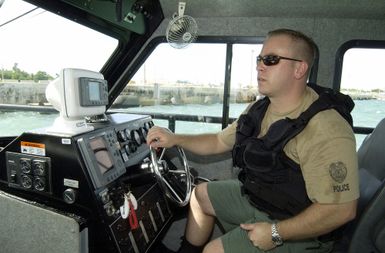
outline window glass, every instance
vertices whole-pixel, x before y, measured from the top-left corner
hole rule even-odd
[[[56,77],[60,70],[66,67],[87,69],[95,71],[99,71],[116,48],[118,44],[117,40],[47,11],[20,0],[7,0],[0,9],[0,36],[1,40],[0,53],[0,104],[35,105],[45,105],[47,102],[45,98],[45,88],[49,81]],[[11,112],[0,108],[0,136],[17,135],[27,130],[51,125],[57,115],[42,114],[34,112]]]
[[[231,79],[231,86],[230,107],[229,112],[230,118],[237,118],[245,109],[250,102],[255,101],[259,97],[257,83],[256,57],[259,55],[262,48],[262,44],[234,44],[233,47],[232,70]]]
[[[126,112],[133,112],[150,114],[156,117],[165,117],[171,124],[175,119],[175,131],[179,133],[189,133],[216,132],[220,130],[221,126],[220,122],[216,123],[212,123],[204,116],[222,117],[223,98],[225,70],[226,44],[216,44],[194,43],[188,47],[183,49],[176,49],[165,43],[158,45],[152,53],[146,60],[127,85],[123,91],[114,102],[111,109],[115,110],[122,110]],[[197,116],[190,120],[188,116]]]
[[[357,127],[375,127],[385,116],[385,73],[383,67],[385,64],[385,49],[351,48],[345,52],[343,59],[343,64],[341,80],[341,91],[346,94],[349,94],[353,99],[355,103],[355,106],[352,112],[354,124]],[[357,148],[365,137],[365,135],[356,135],[357,143]]]

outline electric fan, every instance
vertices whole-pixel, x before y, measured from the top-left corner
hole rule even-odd
[[[187,46],[196,40],[198,27],[196,21],[190,16],[184,14],[185,2],[179,2],[178,10],[178,14],[175,13],[167,28],[166,33],[166,37],[169,44],[173,47],[179,49],[183,48]]]

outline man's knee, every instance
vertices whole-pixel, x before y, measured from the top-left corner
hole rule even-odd
[[[194,191],[196,199],[199,203],[203,203],[207,201],[208,199],[207,186],[207,182],[203,182],[205,183],[198,184],[195,188]]]
[[[221,239],[219,238],[216,239],[210,242],[205,246],[203,252],[201,253],[224,253],[224,250]]]
[[[207,189],[207,184],[209,184],[205,182],[196,186],[194,190],[192,199],[191,200],[191,205],[197,204],[203,212],[210,215],[214,215],[215,213],[210,200]]]

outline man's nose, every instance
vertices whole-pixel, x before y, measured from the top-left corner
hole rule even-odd
[[[266,65],[264,65],[263,61],[261,61],[256,64],[256,68],[257,72],[262,71],[264,71],[266,67]]]

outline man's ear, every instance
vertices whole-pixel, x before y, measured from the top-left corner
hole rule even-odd
[[[300,79],[304,77],[307,73],[307,71],[309,67],[309,65],[304,61],[300,62],[297,62],[296,65],[297,65],[295,69],[295,77],[296,79]]]

